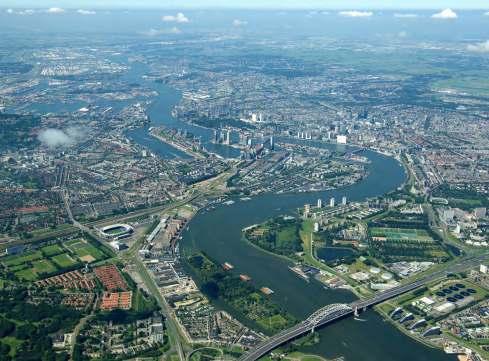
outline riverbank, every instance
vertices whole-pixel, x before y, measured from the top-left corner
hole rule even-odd
[[[262,293],[253,282],[245,277],[237,276],[231,271],[235,267],[226,262],[221,266],[202,253],[197,253],[190,256],[186,259],[187,264],[192,268],[198,279],[202,291],[210,300],[221,300],[227,303],[250,320],[255,323],[265,332],[270,335],[274,334],[293,325],[297,320],[287,312],[276,305],[268,296],[265,291],[265,287],[260,288]]]
[[[150,128],[149,130],[149,134],[160,141],[170,145],[171,146],[183,152],[184,152],[190,156],[201,159],[205,159],[204,155],[180,144],[172,140],[168,137],[162,135],[161,132],[162,130],[159,128]]]
[[[248,275],[258,284],[270,287],[274,292],[271,298],[301,320],[325,304],[336,303],[351,303],[355,298],[351,291],[339,289],[325,289],[322,283],[314,279],[307,282],[290,270],[291,260],[268,253],[243,241],[242,230],[254,224],[261,224],[266,220],[276,216],[294,214],[295,210],[307,203],[314,204],[318,198],[341,197],[345,194],[351,202],[381,195],[395,189],[406,180],[404,170],[394,159],[366,150],[365,154],[371,160],[369,176],[354,185],[329,191],[294,194],[263,194],[246,201],[236,199],[234,204],[219,206],[198,214],[190,223],[190,229],[184,233],[181,248],[189,254],[192,249],[203,251],[220,263],[228,262],[234,265],[236,272]],[[416,360],[437,361],[452,360],[437,350],[429,349],[398,332],[392,325],[388,324],[375,312],[367,311],[368,322],[357,322],[347,319],[318,331],[321,335],[321,340],[317,345],[309,346],[303,352],[324,355],[329,359],[344,355],[347,359],[367,361],[383,359],[392,359],[398,361],[407,361],[413,359],[399,351],[403,349],[410,349]],[[373,340],[364,335],[380,335]],[[357,345],[352,349],[351,344]]]
[[[271,250],[264,248],[252,241],[244,234],[242,238],[248,245],[268,254],[274,257],[278,257],[290,263],[291,267],[295,264],[299,263],[313,267],[339,278],[345,282],[346,286],[341,288],[341,289],[350,291],[359,299],[370,295],[366,295],[357,290],[353,281],[345,277],[332,268],[328,266],[316,258],[314,254],[312,242],[311,241],[309,235],[312,231],[312,224],[306,224],[307,230],[304,229],[304,223],[302,223],[299,233],[303,248],[302,251],[293,257],[289,255],[277,253]],[[246,227],[242,230],[244,232],[260,226],[261,225],[256,225],[252,226]],[[306,282],[310,282],[310,279],[307,280],[298,273],[294,271],[289,267],[291,271],[299,275],[299,277]],[[264,223],[270,222],[269,220]]]

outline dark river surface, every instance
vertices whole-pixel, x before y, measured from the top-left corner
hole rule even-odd
[[[273,216],[291,213],[306,203],[315,204],[319,196],[324,200],[334,197],[338,200],[347,195],[348,200],[360,201],[370,197],[382,195],[399,187],[406,179],[404,168],[394,159],[369,150],[363,153],[371,162],[368,166],[369,175],[357,184],[332,191],[292,194],[270,194],[258,196],[246,201],[238,200],[232,205],[221,205],[213,209],[199,212],[191,221],[188,228],[183,234],[181,245],[182,252],[188,253],[195,249],[202,250],[219,263],[228,262],[233,263],[235,272],[251,275],[255,285],[259,287],[265,286],[274,290],[273,299],[298,318],[304,318],[320,307],[335,302],[350,302],[356,298],[351,292],[344,290],[328,290],[315,280],[308,283],[288,269],[290,262],[250,246],[241,240],[241,228],[262,222]],[[404,335],[382,319],[376,312],[370,310],[360,316],[365,321],[357,321],[352,318],[343,320],[320,330],[320,343],[302,350],[331,358],[343,356],[346,361],[427,361],[454,360],[455,358],[419,343]],[[212,130],[187,124],[176,120],[171,114],[171,108],[180,101],[181,94],[164,84],[154,84],[155,89],[160,94],[149,110],[152,126],[163,125],[174,128],[186,129],[201,138],[206,146],[214,147],[209,141],[212,136]],[[146,127],[127,132],[130,138],[165,158],[183,156],[180,151],[148,136]],[[236,150],[226,146],[217,145],[212,150],[225,157],[234,157]],[[336,145],[316,144],[331,149],[345,150],[344,146],[338,149]]]

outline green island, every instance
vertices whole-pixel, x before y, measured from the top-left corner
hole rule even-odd
[[[221,299],[235,309],[246,318],[254,323],[263,331],[269,334],[275,333],[292,325],[298,321],[295,318],[275,304],[270,297],[262,293],[249,281],[243,280],[229,271],[225,271],[221,266],[202,253],[197,253],[192,255],[188,258],[188,262],[201,284],[202,291],[211,299]]]
[[[280,255],[289,256],[293,256],[298,252],[302,252],[303,248],[300,234],[301,226],[301,222],[295,218],[291,217],[276,217],[258,226],[250,227],[244,230],[244,236],[246,240],[263,249]]]

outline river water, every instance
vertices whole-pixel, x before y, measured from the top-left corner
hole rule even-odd
[[[168,128],[185,130],[200,139],[203,146],[209,151],[225,158],[239,158],[240,150],[223,144],[217,144],[210,142],[213,138],[213,130],[203,127],[183,122],[172,116],[172,110],[180,101],[182,97],[180,92],[163,83],[159,83],[151,81],[145,81],[141,78],[148,70],[147,65],[137,62],[131,64],[130,69],[124,76],[126,81],[142,82],[147,86],[156,91],[159,95],[146,110],[150,120],[150,125],[140,128],[133,129],[126,132],[127,136],[132,140],[144,146],[162,158],[169,159],[177,157],[187,159],[191,158],[188,154],[180,150],[149,135],[148,131],[150,127],[164,126]]]
[[[247,274],[252,277],[254,284],[259,287],[265,286],[275,290],[272,299],[301,320],[317,309],[327,304],[337,302],[350,302],[356,298],[353,294],[345,290],[327,290],[317,281],[306,282],[290,270],[288,261],[262,251],[243,242],[241,238],[241,229],[252,224],[260,223],[273,216],[292,213],[306,203],[315,204],[319,196],[324,200],[334,197],[338,200],[347,195],[348,200],[357,201],[384,194],[395,189],[404,182],[406,175],[401,165],[395,159],[370,151],[365,151],[364,155],[372,161],[368,166],[369,175],[357,184],[332,191],[291,194],[268,194],[258,196],[246,201],[237,199],[233,205],[221,205],[213,209],[200,211],[191,221],[188,228],[183,234],[181,249],[184,254],[188,254],[195,250],[201,250],[220,263],[229,262],[235,266],[234,272]],[[363,320],[346,319],[320,330],[320,342],[316,345],[304,348],[305,352],[315,353],[330,358],[343,356],[346,361],[436,361],[456,359],[438,350],[427,347],[404,335],[382,319],[376,312],[370,310],[360,316]],[[149,113],[152,126],[159,125],[183,129],[201,137],[206,145],[211,147],[212,130],[187,124],[176,120],[171,114],[172,107],[177,104],[181,97],[179,93],[165,84],[155,84],[155,88],[160,95],[150,108]],[[184,156],[181,151],[147,136],[147,127],[133,130],[127,133],[130,138],[165,158]],[[226,157],[235,156],[234,149],[224,146],[216,146],[213,150]],[[335,150],[344,151],[346,147],[316,143],[316,145]],[[242,320],[242,315],[226,307],[233,315]]]

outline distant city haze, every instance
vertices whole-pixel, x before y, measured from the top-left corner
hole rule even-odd
[[[369,0],[365,1],[347,0],[306,0],[302,1],[292,0],[169,0],[165,1],[151,0],[82,0],[77,1],[65,0],[26,0],[22,1],[16,0],[4,0],[0,2],[0,6],[4,7],[27,8],[57,7],[64,8],[175,8],[276,8],[298,8],[302,9],[306,8],[357,9],[431,9],[452,7],[458,9],[482,9],[489,8],[489,4],[484,0],[432,0],[428,1],[424,0],[413,0],[409,1],[397,0]]]

